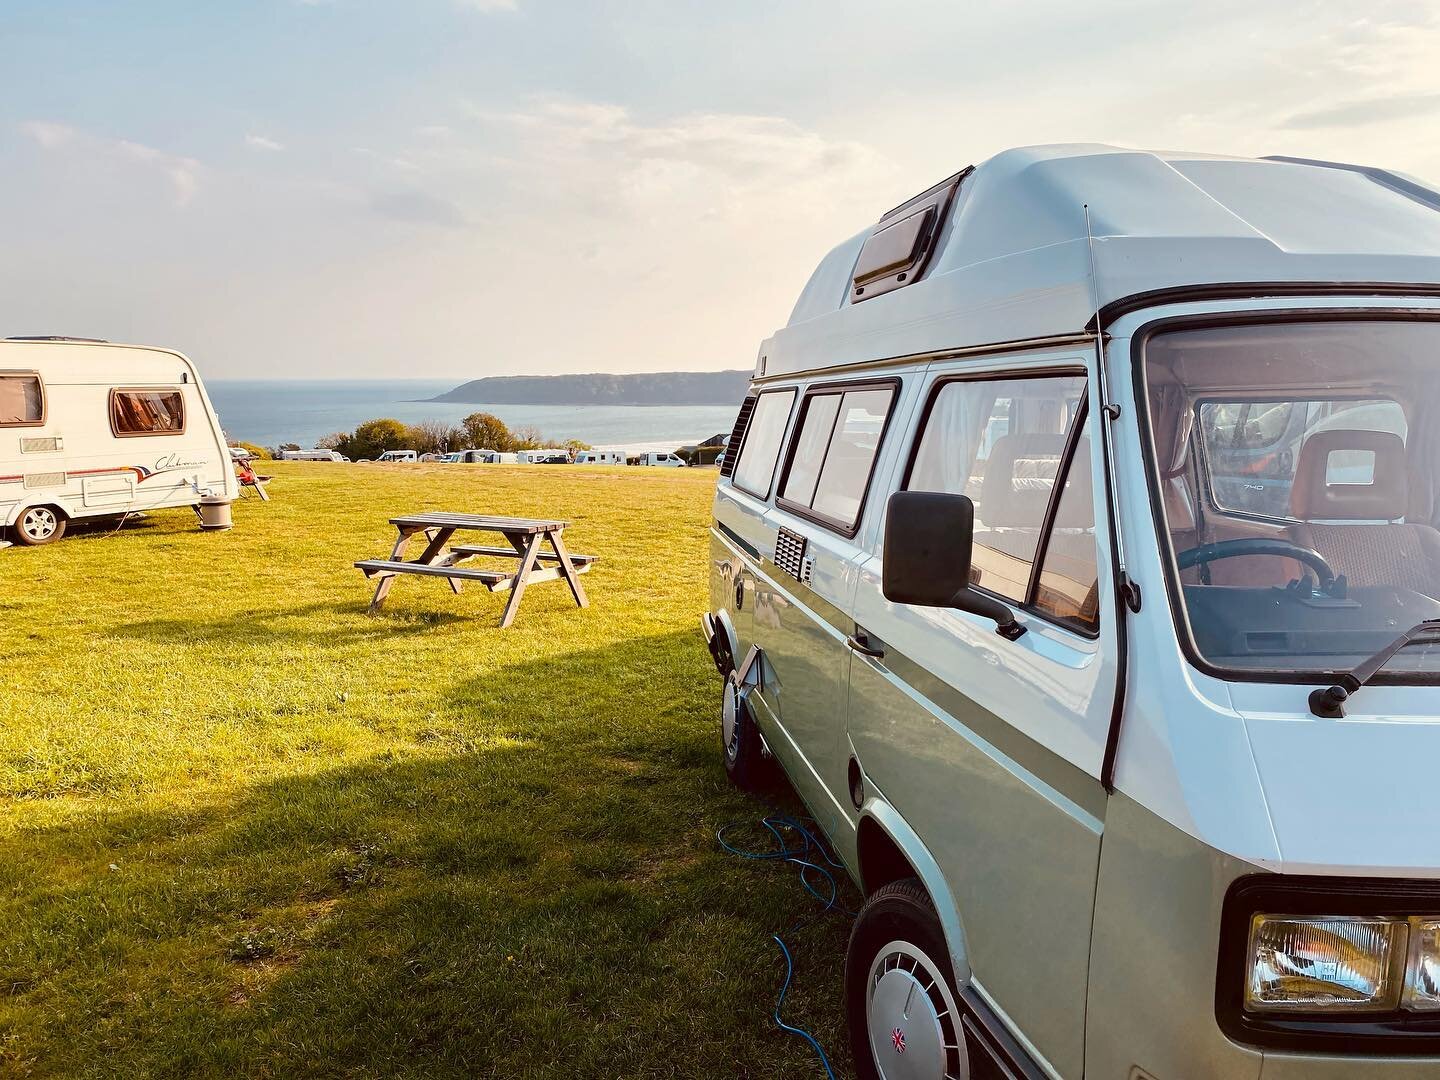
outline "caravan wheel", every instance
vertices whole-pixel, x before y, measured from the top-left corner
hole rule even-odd
[[[23,546],[37,546],[49,543],[59,539],[65,534],[66,520],[55,508],[47,506],[36,506],[24,510],[15,524],[14,530],[17,541]]]

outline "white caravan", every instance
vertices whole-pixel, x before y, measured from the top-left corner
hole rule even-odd
[[[625,452],[618,450],[589,450],[587,451],[580,451],[576,456],[574,464],[613,465],[625,465]]]
[[[168,507],[199,506],[203,498],[232,500],[238,496],[238,483],[220,425],[193,363],[179,352],[157,348],[61,338],[11,338],[0,341],[0,521],[11,539],[28,546],[60,539],[69,521],[90,517],[110,517]]]
[[[375,461],[380,462],[392,462],[415,463],[419,461],[419,456],[415,450],[385,450]]]
[[[763,344],[716,488],[707,633],[725,684],[717,699],[726,771],[744,785],[778,761],[866,897],[849,940],[845,997],[855,1068],[861,1078],[1063,1077],[1117,1080],[1431,1080],[1440,1075],[1440,229],[1440,192],[1398,174],[1334,163],[1147,153],[1081,145],[1010,150],[919,195],[822,260],[785,325]]]
[[[349,460],[336,451],[318,448],[309,450],[281,450],[279,459],[286,460],[337,462],[344,462]]]

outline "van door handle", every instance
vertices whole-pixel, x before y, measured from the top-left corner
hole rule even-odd
[[[850,649],[862,655],[876,659],[882,659],[885,654],[883,648],[872,646],[868,636],[864,631],[857,630],[856,633],[847,637],[846,644]]]

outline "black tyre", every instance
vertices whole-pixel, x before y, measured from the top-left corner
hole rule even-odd
[[[725,769],[730,781],[742,790],[757,791],[767,787],[769,771],[763,748],[763,742],[743,693],[733,678],[726,678],[724,685],[721,722],[722,749]]]
[[[960,1024],[954,977],[940,922],[926,891],[913,877],[880,888],[865,902],[852,931],[846,958],[846,1008],[855,1073],[862,1080],[969,1080],[969,1065]]]
[[[64,536],[66,525],[66,518],[56,508],[49,506],[34,506],[24,510],[16,521],[13,531],[16,541],[23,546],[39,546],[53,542]]]

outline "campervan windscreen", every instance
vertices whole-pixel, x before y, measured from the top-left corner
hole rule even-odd
[[[1353,668],[1412,627],[1440,613],[1440,321],[1366,319],[1285,321],[1161,331],[1144,342],[1143,372],[1151,438],[1153,500],[1169,547],[1172,597],[1195,662],[1221,672],[1301,678]],[[1417,644],[1395,655],[1385,669],[1391,679],[1433,682],[1440,671],[1440,645]]]

